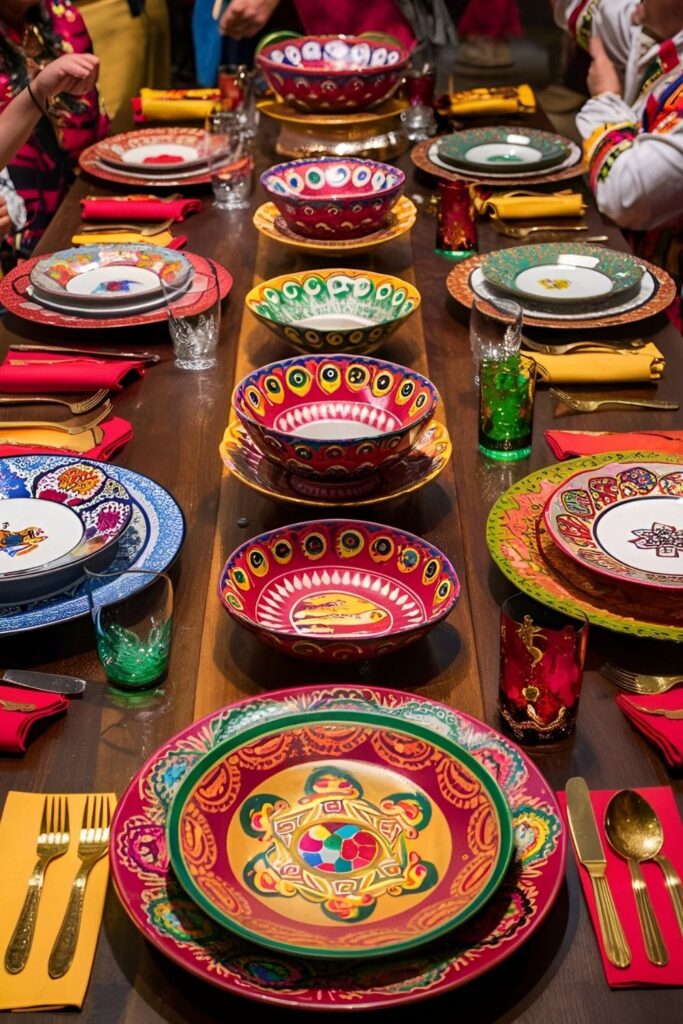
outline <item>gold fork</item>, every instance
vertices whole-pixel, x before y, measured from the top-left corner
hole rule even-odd
[[[106,401],[97,415],[86,423],[76,424],[71,425],[54,421],[8,421],[0,420],[0,432],[6,430],[37,428],[44,429],[52,429],[72,435],[80,434],[96,426],[110,415],[113,408],[111,401]]]
[[[683,709],[675,709],[649,708],[639,705],[633,704],[632,706],[636,709],[646,714],[662,716],[669,720],[683,720]]]
[[[683,683],[683,675],[651,675],[633,672],[613,665],[606,662],[599,670],[603,676],[623,689],[638,694],[657,694],[664,693],[673,688],[677,685]]]
[[[647,344],[644,340],[636,339],[619,343],[619,347],[605,343],[597,342],[578,342],[556,345],[544,344],[523,336],[522,344],[527,348],[540,353],[552,355],[558,355],[584,351],[588,353],[593,352],[623,354],[628,354],[636,352]]]
[[[64,918],[50,955],[48,966],[49,976],[54,979],[63,976],[69,969],[73,960],[77,944],[87,882],[91,870],[95,863],[104,856],[108,849],[111,812],[108,796],[95,796],[86,798],[79,839],[78,854],[81,864],[72,884],[71,894]]]
[[[118,223],[104,222],[93,224],[81,225],[75,234],[94,233],[102,234],[119,233],[122,231],[136,231],[142,236],[152,236],[167,230],[173,222],[173,218],[163,221],[155,222],[144,225],[140,224]]]
[[[621,398],[593,399],[581,399],[555,388],[550,388],[550,394],[573,410],[583,412],[592,412],[609,405],[648,408],[673,411],[679,409],[679,404],[655,399],[641,400]]]
[[[5,954],[5,969],[12,974],[20,973],[25,966],[31,949],[46,867],[52,860],[65,854],[68,848],[70,839],[68,806],[67,797],[47,796],[44,803],[37,843],[38,859],[29,880],[27,894],[14,931]]]
[[[108,389],[100,389],[87,398],[72,402],[49,395],[32,395],[0,396],[0,404],[57,404],[65,406],[75,415],[87,413],[99,405],[109,394]]]

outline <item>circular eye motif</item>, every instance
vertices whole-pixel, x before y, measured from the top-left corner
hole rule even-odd
[[[310,388],[312,381],[311,374],[305,369],[301,367],[292,367],[287,371],[286,378],[286,382],[290,389],[299,395],[303,395],[307,393]]]
[[[325,286],[323,279],[317,276],[311,275],[304,280],[303,286],[303,290],[308,296],[315,297],[324,292]]]
[[[410,547],[406,547],[401,550],[398,559],[398,567],[400,571],[405,573],[413,571],[419,565],[419,554],[415,548]]]
[[[357,277],[353,284],[353,294],[358,299],[364,299],[372,295],[374,286],[371,280],[366,277]]]
[[[302,446],[295,446],[294,451],[297,457],[303,461],[310,461],[312,458],[312,452],[309,448]]]
[[[304,179],[296,172],[290,172],[285,178],[286,185],[288,190],[297,194],[301,192],[304,186]]]
[[[393,289],[391,284],[387,282],[383,282],[377,289],[376,296],[379,301],[385,301],[389,300],[393,292]]]
[[[375,445],[371,442],[364,442],[358,446],[356,450],[359,455],[368,456],[372,454],[375,450]]]
[[[271,400],[280,404],[284,399],[284,390],[280,378],[273,375],[269,375],[264,379],[263,384],[264,389]]]
[[[230,606],[238,611],[243,611],[243,605],[235,593],[229,592],[224,594],[225,598]]]
[[[341,375],[339,367],[331,363],[323,363],[319,370],[319,382],[321,387],[325,392],[330,393],[337,390],[341,382]]]
[[[428,393],[425,391],[421,391],[415,400],[409,411],[409,415],[412,416],[417,414],[423,411],[427,404],[428,398]]]
[[[316,560],[324,555],[327,549],[327,541],[325,535],[321,532],[313,532],[306,535],[302,543],[303,553],[310,559]]]
[[[321,189],[325,183],[324,175],[320,169],[316,167],[312,167],[306,171],[305,176],[306,184],[311,188],[315,190]]]
[[[250,589],[250,582],[244,570],[240,568],[237,568],[231,571],[231,578],[233,582],[239,589],[246,590]]]
[[[375,378],[372,385],[372,393],[377,396],[382,396],[388,393],[392,388],[394,381],[393,375],[386,371],[381,371]]]
[[[271,551],[276,562],[281,565],[289,562],[293,553],[293,549],[291,543],[285,539],[280,539],[271,545]]]
[[[350,170],[344,165],[341,164],[326,168],[326,178],[329,184],[338,187],[346,184],[350,177]]]
[[[320,44],[315,41],[308,41],[301,46],[301,53],[305,60],[312,61],[321,59],[322,52]]]
[[[343,457],[343,451],[341,447],[334,445],[325,449],[325,454],[327,459],[332,460],[339,459]]]
[[[364,539],[362,534],[356,530],[344,530],[339,536],[337,542],[337,550],[339,555],[346,558],[355,556],[364,548]]]
[[[438,586],[434,599],[436,603],[443,603],[449,596],[452,590],[452,585],[451,580],[445,579]]]
[[[374,539],[370,547],[370,553],[373,560],[377,562],[385,562],[392,558],[395,550],[395,545],[392,539],[388,536],[379,536]]]
[[[295,45],[289,45],[285,47],[285,55],[289,63],[296,66],[301,65],[302,57],[300,50]]]
[[[268,561],[264,552],[259,548],[255,548],[250,550],[247,556],[247,561],[250,568],[256,576],[261,577],[267,573],[268,569]]]
[[[268,302],[273,305],[279,305],[281,300],[280,294],[276,289],[272,288],[266,288],[263,293],[263,298]],[[283,289],[283,293],[285,291],[286,285]]]
[[[260,415],[262,415],[264,411],[263,397],[260,391],[255,386],[251,385],[245,389],[245,398],[247,403],[254,411]]]
[[[422,580],[424,584],[432,583],[437,578],[441,568],[441,561],[435,558],[431,558],[426,564],[423,571]]]
[[[392,306],[398,307],[402,304],[405,299],[407,294],[405,290],[398,288],[394,293],[392,297],[391,302]]]
[[[352,174],[352,183],[357,187],[361,188],[368,184],[371,178],[371,172],[369,168],[365,166],[360,166],[355,169]]]
[[[396,401],[397,405],[402,405],[409,401],[413,395],[416,388],[416,383],[410,379],[403,382],[398,390],[396,397]]]
[[[372,177],[372,183],[373,189],[378,190],[383,190],[387,185],[387,176],[383,171],[379,170],[374,173]]]
[[[359,390],[368,384],[370,379],[370,371],[368,367],[362,364],[352,364],[347,368],[346,375],[346,380],[350,389],[355,390]]]

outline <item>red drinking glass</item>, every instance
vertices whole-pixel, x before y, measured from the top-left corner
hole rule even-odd
[[[404,83],[404,92],[410,106],[424,106],[433,107],[436,79],[436,73],[428,64],[421,69],[409,69],[406,73]]]
[[[477,251],[477,241],[474,204],[469,184],[463,181],[448,182],[444,181],[438,183],[437,196],[437,228],[436,251],[440,254],[452,259],[464,259]]]

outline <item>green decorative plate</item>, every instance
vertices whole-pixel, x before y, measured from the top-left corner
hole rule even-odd
[[[309,957],[338,958],[376,957],[422,945],[464,922],[490,899],[505,876],[513,849],[512,817],[502,792],[492,775],[463,748],[421,724],[397,720],[392,715],[351,711],[329,711],[264,722],[213,749],[188,772],[172,803],[167,832],[170,862],[181,885],[200,908],[232,932],[267,947]]]
[[[560,243],[539,243],[494,251],[483,258],[482,267],[485,281],[519,298],[525,297],[548,304],[577,304],[612,303],[639,288],[644,268],[627,254],[584,243],[564,242]]]
[[[443,138],[438,144],[437,152],[440,159],[451,166],[472,170],[484,170],[489,174],[500,174],[504,176],[524,170],[532,170],[553,167],[565,161],[569,154],[569,147],[559,136],[543,131],[502,126],[475,128],[456,132]]]
[[[658,639],[683,641],[683,607],[668,594],[656,591],[643,595],[643,587],[628,587],[583,568],[556,547],[544,524],[544,508],[557,488],[578,473],[589,470],[598,471],[616,461],[638,463],[644,461],[680,465],[680,456],[642,451],[626,451],[579,458],[544,467],[515,483],[502,494],[489,513],[486,531],[488,548],[494,561],[506,577],[521,590],[546,605],[569,615],[584,614],[591,623],[614,631]]]

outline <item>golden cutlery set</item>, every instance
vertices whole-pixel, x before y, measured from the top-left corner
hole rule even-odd
[[[109,798],[105,796],[87,796],[78,837],[78,854],[80,865],[72,883],[69,901],[60,929],[49,956],[48,973],[51,979],[63,977],[72,965],[77,945],[88,877],[95,863],[105,855],[108,849],[111,812]],[[5,954],[5,968],[11,974],[17,974],[25,968],[30,955],[46,873],[51,862],[67,853],[71,842],[68,801],[67,796],[47,796],[44,802],[39,832],[36,845],[37,861],[28,882],[27,894]]]
[[[652,675],[634,672],[620,668],[609,663],[605,663],[600,670],[601,674],[610,681],[619,686],[623,690],[638,694],[659,694],[667,692],[679,684],[683,683],[683,675]]]

